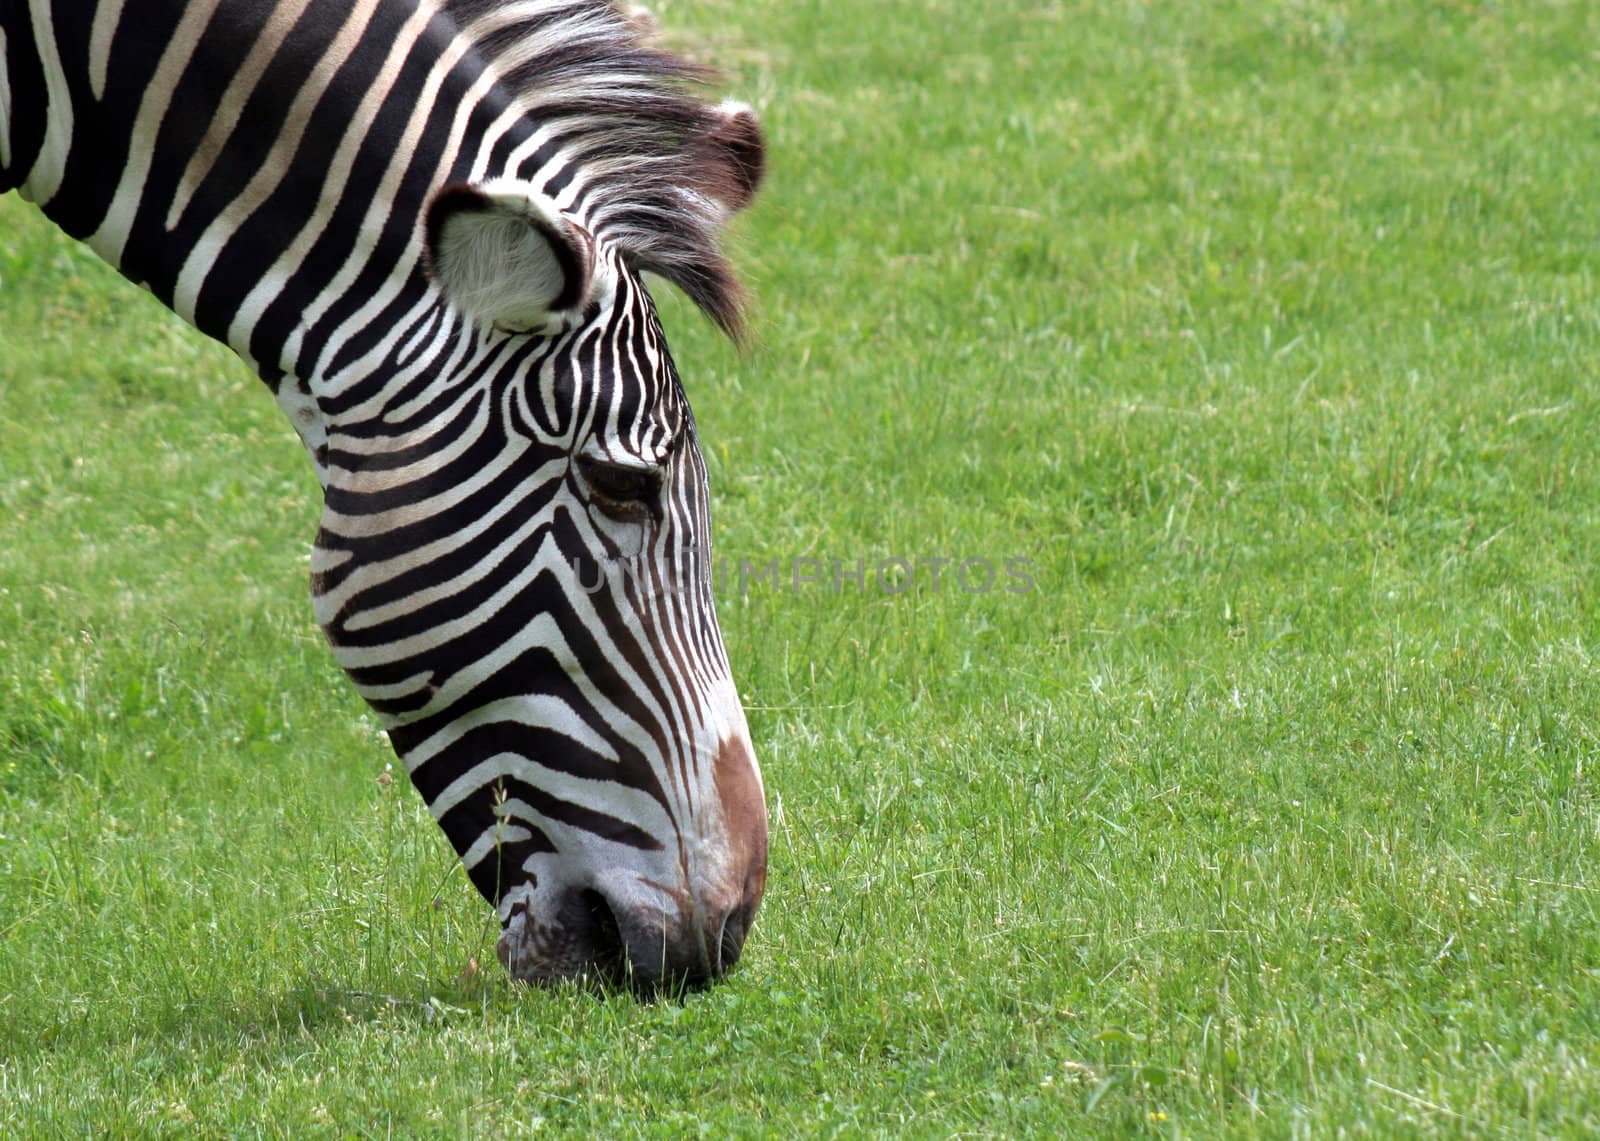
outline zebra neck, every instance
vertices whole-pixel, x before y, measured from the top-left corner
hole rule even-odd
[[[454,133],[429,120],[435,105],[453,106],[477,74],[454,30],[426,1],[386,0],[331,5],[310,0],[144,5],[41,1],[3,8],[6,177],[62,227],[208,335],[231,345],[277,390],[283,377],[313,378],[382,348],[363,339],[362,329],[396,330],[432,302],[422,265],[418,223],[427,191],[460,164]]]

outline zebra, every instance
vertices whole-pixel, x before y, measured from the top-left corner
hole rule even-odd
[[[711,588],[708,479],[692,416],[643,274],[670,281],[736,341],[744,330],[745,294],[719,242],[728,219],[749,205],[764,175],[765,137],[750,107],[705,96],[708,70],[658,46],[641,17],[603,0],[203,0],[151,5],[112,0],[13,0],[0,6],[0,193],[12,189],[203,333],[226,344],[262,378],[302,439],[324,493],[311,559],[312,609],[339,663],[383,723],[394,750],[501,925],[496,952],[514,980],[595,979],[644,991],[708,984],[737,961],[766,886],[768,827],[762,780],[716,618]]]

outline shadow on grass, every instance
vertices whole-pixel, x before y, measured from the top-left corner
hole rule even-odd
[[[164,1052],[203,1057],[246,1053],[257,1062],[268,1062],[276,1049],[297,1057],[309,1042],[327,1042],[354,1030],[373,1029],[425,1037],[429,1031],[499,1019],[525,1026],[547,1013],[553,1026],[566,1021],[575,1003],[634,1011],[682,1004],[697,991],[663,990],[644,996],[615,981],[590,977],[536,985],[512,980],[496,967],[484,973],[406,985],[389,990],[359,989],[345,982],[312,977],[279,992],[191,998],[168,1002],[96,1002],[91,995],[72,1002],[52,1025],[16,1025],[17,1033],[0,1046],[0,1061],[24,1065],[45,1055],[111,1056],[128,1047],[153,1056]]]
[[[164,1045],[202,1054],[247,1051],[254,1056],[278,1046],[303,1051],[307,1039],[320,1040],[353,1027],[370,1026],[427,1028],[479,1018],[517,1002],[520,988],[503,978],[420,982],[388,992],[358,989],[336,982],[310,978],[278,993],[211,997],[158,1003],[139,1002],[102,1003],[89,996],[66,1007],[54,1025],[18,1025],[0,1048],[0,1061],[24,1064],[43,1055],[112,1053],[135,1043],[155,1053]]]

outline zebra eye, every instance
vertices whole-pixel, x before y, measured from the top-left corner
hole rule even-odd
[[[660,488],[661,475],[656,471],[631,467],[580,457],[576,462],[592,497],[599,506],[616,514],[628,515],[637,511],[654,500]]]

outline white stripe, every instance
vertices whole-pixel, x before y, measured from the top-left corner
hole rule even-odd
[[[404,617],[425,607],[461,594],[490,576],[508,557],[520,553],[540,530],[551,525],[550,513],[542,513],[526,522],[482,558],[453,577],[409,593],[403,598],[377,606],[357,610],[346,619],[343,629],[351,634]],[[408,551],[401,558],[363,566],[339,586],[338,595],[354,595],[354,601],[359,603],[361,593],[410,570],[425,566],[459,549],[521,504],[517,497],[508,497],[503,503],[466,529],[415,551]],[[554,474],[558,479],[565,469],[563,463]],[[544,482],[537,473],[529,481]]]
[[[349,125],[333,157],[315,209],[269,270],[244,299],[229,328],[227,339],[230,345],[247,344],[252,329],[276,298],[326,227],[338,205],[365,134],[361,128],[371,123],[434,13],[431,5],[420,5],[395,38],[387,58],[358,106],[351,110]],[[394,195],[394,186],[387,182],[378,191],[367,218],[358,229],[356,247],[343,269],[363,268]],[[344,296],[344,286],[339,281],[307,306],[284,348],[280,364],[287,365],[298,355],[302,329],[312,326],[322,311]],[[203,241],[189,260],[180,279],[180,296],[186,279],[192,279],[196,291],[215,253]],[[286,170],[295,150],[291,149],[269,155],[263,165],[263,171]],[[415,146],[415,138],[407,137],[397,147],[389,168],[404,167]],[[437,86],[421,95],[414,117],[427,118]],[[330,76],[323,76],[307,83],[319,97]],[[336,64],[343,61],[350,49],[337,47],[328,52]],[[408,267],[400,267],[402,280]]]
[[[478,708],[458,719],[410,751],[404,759],[409,772],[415,772],[420,766],[471,731],[487,725],[502,723],[533,726],[560,734],[612,764],[619,764],[620,758],[612,742],[597,734],[568,704],[553,696],[538,693],[496,700]],[[470,794],[472,788],[485,782],[484,770],[492,765],[492,772],[501,773],[508,771],[486,760],[455,780],[435,798],[430,807],[436,816],[441,816]]]
[[[498,142],[516,125],[524,120],[525,112],[520,106],[512,104],[485,130],[477,141],[477,156],[466,181],[477,183],[485,181],[491,176],[488,163]],[[514,160],[505,164],[505,170],[508,176],[518,168]]]
[[[87,244],[114,266],[120,267],[154,154],[157,135],[194,48],[217,6],[218,0],[196,0],[192,7],[187,10],[163,52],[141,101],[130,139],[129,159],[123,170],[107,214]],[[192,310],[179,312],[184,318],[192,321]]]
[[[462,866],[469,872],[491,853],[505,844],[531,839],[533,834],[528,829],[515,825],[502,824],[486,829],[461,857]]]
[[[89,78],[92,93],[97,101],[104,100],[111,44],[126,0],[102,0],[95,12],[89,44]]]
[[[40,152],[32,168],[25,175],[22,196],[42,206],[47,205],[59,190],[71,144],[73,125],[72,107],[56,45],[49,3],[31,4],[33,37],[45,80],[47,106],[45,135]]]
[[[557,5],[542,2],[498,8],[460,33],[451,48],[435,63],[416,102],[417,106],[359,232],[377,232],[408,169],[405,159],[414,151],[444,78],[479,37]],[[555,39],[522,41],[513,51],[497,58],[495,68],[487,69],[460,100],[441,159],[429,181],[435,186],[460,149],[472,114],[507,64],[532,59],[566,34],[574,35],[597,26],[582,20],[562,22]],[[327,336],[322,364],[337,354],[338,347],[355,331],[365,330],[406,284],[420,256],[420,234],[413,233],[411,247],[387,279],[364,304]],[[298,375],[308,371],[299,360],[305,331],[316,326],[332,305],[347,296],[350,285],[365,268],[371,249],[357,250],[335,277],[303,311],[299,327],[290,334],[283,353],[284,364]],[[229,340],[236,340],[241,325],[253,324],[286,283],[269,273],[242,306]],[[485,138],[477,140],[473,171],[480,171],[493,144],[517,119],[508,113],[497,120]],[[349,368],[352,375],[370,375],[373,365],[386,359],[391,346],[387,340]],[[319,388],[338,389],[341,376],[324,375],[314,382]],[[319,234],[327,221],[320,213],[305,229],[305,235]],[[581,190],[582,178],[574,178],[561,197],[569,199]],[[517,152],[543,144],[544,129]],[[564,151],[550,165],[555,168],[569,161]],[[514,170],[519,158],[506,166]]]
[[[379,701],[391,701],[409,697],[424,690],[430,683],[434,675],[430,669],[413,675],[401,681],[380,685],[357,685],[359,690],[364,699],[371,703]]]
[[[210,226],[188,254],[175,286],[172,308],[191,322],[201,287],[223,248],[241,223],[248,219],[282,183],[304,136],[312,112],[360,37],[373,13],[358,14],[352,6],[344,22],[297,93],[270,150],[253,179]],[[225,342],[239,351],[248,351],[249,331],[261,314],[257,310],[248,322],[236,316]],[[271,282],[278,271],[276,265],[265,277]],[[346,130],[349,135],[359,117],[355,115]]]
[[[416,106],[377,191],[374,202],[358,231],[363,235],[378,233],[390,209],[436,102],[444,80],[468,51],[473,50],[477,37],[503,27],[514,26],[526,13],[515,6],[497,9],[455,38],[449,49],[436,60],[416,100]],[[420,226],[411,235],[410,249],[379,289],[327,338],[331,349],[325,354],[324,363],[353,330],[364,330],[404,286],[420,256]],[[296,360],[301,350],[301,330],[315,327],[333,304],[347,297],[350,285],[364,269],[372,251],[370,245],[347,260],[335,277],[303,312],[300,328],[290,336],[284,357]],[[436,187],[460,149],[470,119],[478,104],[499,80],[497,69],[486,69],[460,101],[439,161],[427,182]],[[257,294],[271,292],[260,304],[263,309],[283,286],[269,276],[252,294],[240,316],[250,309]],[[330,203],[306,229],[319,234],[332,208]],[[531,45],[519,45],[517,59],[531,59],[536,53]],[[385,93],[389,83],[387,64],[384,75],[374,85]],[[322,382],[335,387],[339,378],[326,375]],[[536,11],[549,5],[531,5]]]
[[[673,821],[653,795],[612,781],[589,780],[545,767],[516,754],[500,753],[477,765],[451,783],[429,807],[436,820],[441,820],[448,810],[470,796],[492,788],[500,778],[510,777],[550,795],[553,799],[578,809],[618,819],[650,836],[669,839],[678,833]],[[497,824],[489,826],[462,856],[463,865],[470,871],[493,849],[496,833],[504,843],[513,839],[513,819],[534,825],[557,843],[558,852],[569,853],[586,841],[605,840],[578,825],[548,817],[517,797],[496,805]],[[651,858],[672,858],[665,851]]]
[[[553,617],[547,613],[538,616],[514,636],[449,679],[432,694],[427,708],[389,719],[397,726],[427,715],[429,709],[447,708],[532,646],[544,646],[566,669],[584,704],[594,710],[610,728],[612,741],[621,741],[648,756],[657,748],[648,728],[618,707],[606,694],[598,690],[586,672],[578,666],[576,656],[565,641]],[[405,762],[412,771],[457,739],[461,733],[477,724],[474,711],[448,724],[406,753]],[[648,720],[665,725],[663,711],[656,707],[642,680],[637,675],[624,678],[624,685],[645,708]],[[590,631],[604,632],[592,613],[578,616]],[[371,656],[374,662],[383,665],[382,646]],[[616,757],[609,744],[602,753],[615,761]],[[395,654],[390,661],[400,662],[405,655]],[[341,661],[348,648],[337,651]]]
[[[6,37],[4,29],[0,27],[0,168],[8,167],[10,163],[10,96],[7,60]]]
[[[176,227],[194,192],[207,176],[237,126],[239,117],[259,81],[289,33],[303,14],[310,0],[285,0],[275,8],[243,62],[239,65],[217,105],[208,128],[191,158],[179,183],[164,225],[170,231]]]

